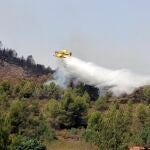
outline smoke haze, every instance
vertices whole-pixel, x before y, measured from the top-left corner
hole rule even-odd
[[[150,85],[150,77],[148,76],[144,76],[135,74],[128,70],[124,69],[119,70],[115,70],[107,69],[89,62],[86,62],[74,57],[67,57],[69,58],[59,59],[58,61],[58,65],[59,67],[54,76],[54,77],[59,85],[64,87],[67,86],[68,83],[71,78],[75,78],[79,81],[83,82],[86,84],[92,85],[100,89],[107,87],[115,96],[118,96],[124,93],[129,94],[130,94],[137,88],[146,85]]]

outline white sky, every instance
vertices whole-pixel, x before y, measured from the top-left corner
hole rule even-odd
[[[73,52],[73,55],[87,61],[91,61],[99,65],[110,68],[126,68],[141,73],[150,73],[150,8],[150,0],[112,0],[72,0],[0,0],[0,39],[5,47],[13,48],[18,52],[20,56],[22,55],[26,56],[32,54],[37,62],[53,67],[56,66],[55,61],[52,55],[55,50],[66,48]]]

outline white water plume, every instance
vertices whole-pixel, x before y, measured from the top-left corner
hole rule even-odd
[[[129,94],[131,94],[135,89],[145,85],[150,85],[150,76],[144,76],[135,74],[130,71],[125,69],[117,70],[107,69],[89,62],[86,62],[74,57],[70,57],[66,58],[60,59],[59,64],[59,68],[55,75],[58,77],[54,79],[56,79],[58,84],[65,86],[71,78],[76,78],[80,81],[85,83],[86,84],[92,85],[100,89],[103,88],[108,87],[109,91],[111,91],[114,95],[118,96],[124,93]]]

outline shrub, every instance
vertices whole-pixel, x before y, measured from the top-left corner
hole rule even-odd
[[[77,134],[77,132],[78,132],[76,128],[71,128],[70,130],[70,134],[74,134],[73,135]]]
[[[150,86],[148,86],[144,88],[144,95],[146,98],[148,103],[149,102],[150,104]]]
[[[4,94],[5,91],[4,90],[3,86],[0,86],[0,95]]]
[[[7,150],[8,148],[9,143],[10,141],[9,137],[10,133],[10,125],[9,118],[1,112],[0,113],[0,149],[3,150]]]
[[[96,109],[102,111],[107,109],[108,108],[106,102],[106,100],[107,102],[106,97],[99,97],[95,104],[96,105]]]
[[[28,138],[24,137],[20,142],[21,143],[19,143],[15,146],[15,150],[46,150],[46,146],[44,145],[39,141],[35,139]]]
[[[56,99],[56,100],[60,99],[62,94],[62,90],[54,83],[52,81],[52,83],[48,85],[44,85],[43,88],[43,93],[45,97],[45,98],[52,99]]]
[[[10,96],[12,92],[12,86],[9,81],[5,80],[1,83],[1,87],[5,93],[7,93],[8,96]]]
[[[86,142],[90,143],[94,143],[96,146],[97,144],[96,145],[97,141],[98,139],[99,141],[98,137],[98,133],[97,133],[94,131],[90,129],[86,129],[84,133],[83,132],[82,137]],[[97,139],[97,140],[96,141],[96,139]]]
[[[9,104],[9,99],[7,94],[5,93],[1,94],[0,95],[0,109],[5,109],[6,111],[9,107],[8,108]]]
[[[22,81],[18,84],[16,86],[14,90],[14,95],[20,96],[18,97],[20,98],[29,98],[33,96],[33,93],[35,89],[35,83],[34,83],[30,81],[26,81],[24,80]]]

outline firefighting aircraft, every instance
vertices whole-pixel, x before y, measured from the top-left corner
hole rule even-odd
[[[57,51],[56,50],[54,56],[58,58],[66,58],[71,56],[73,54],[71,52],[65,49]]]

